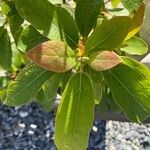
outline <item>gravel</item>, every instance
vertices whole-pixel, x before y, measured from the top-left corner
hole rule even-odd
[[[54,113],[45,113],[39,105],[35,103],[32,103],[24,106],[12,108],[5,105],[0,104],[0,150],[56,150],[53,139],[54,129]],[[133,123],[125,123],[114,121],[95,121],[92,129],[90,133],[89,146],[88,150],[150,150],[150,124],[141,124],[141,125]]]
[[[42,108],[36,103],[32,103],[24,106],[12,108],[2,104],[0,104],[0,150],[56,150],[53,139],[54,131],[54,117],[55,117],[54,113],[48,113],[44,112]],[[139,124],[123,122],[111,121],[94,121],[93,127],[90,133],[89,146],[88,150],[150,150],[150,124],[143,124],[139,125]],[[149,27],[149,22],[144,22],[141,32],[142,38],[146,35],[145,40],[147,41],[148,34],[147,29],[147,23]],[[150,55],[146,55],[148,56],[141,61],[150,67],[148,59]],[[0,72],[0,76],[5,76],[5,72]],[[147,5],[148,8],[150,5]],[[148,0],[146,1],[148,4]]]

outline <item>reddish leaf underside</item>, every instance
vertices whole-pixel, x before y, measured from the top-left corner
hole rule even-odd
[[[35,63],[41,67],[48,70],[56,72],[64,72],[68,70],[69,70],[76,65],[76,61],[74,56],[74,52],[72,51],[70,47],[69,47],[64,43],[60,41],[47,41],[40,44],[32,49],[27,53],[27,57]]]
[[[91,57],[90,63],[89,63],[92,68],[97,71],[103,71],[109,69],[110,69],[115,66],[119,64],[120,62],[121,64],[121,59],[115,52],[105,51],[101,51],[103,52],[98,52]]]

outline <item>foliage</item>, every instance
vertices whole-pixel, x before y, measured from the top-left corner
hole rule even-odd
[[[87,148],[89,132],[93,124],[95,105],[98,112],[105,113],[111,109],[112,111],[123,112],[128,119],[134,122],[140,123],[150,116],[150,72],[148,68],[139,62],[128,57],[131,55],[142,55],[146,53],[148,49],[147,44],[137,35],[143,21],[145,7],[142,0],[135,0],[131,1],[123,0],[111,0],[112,8],[108,7],[108,3],[101,0],[74,0],[74,4],[69,5],[67,2],[59,0],[3,0],[0,4],[0,75],[0,100],[7,105],[14,106],[23,105],[35,100],[40,103],[43,108],[47,112],[52,111],[52,103],[58,93],[63,96],[56,115],[55,138],[56,147],[60,150],[84,150]],[[128,13],[125,15],[121,15],[124,10]],[[125,7],[119,8],[120,2]]]

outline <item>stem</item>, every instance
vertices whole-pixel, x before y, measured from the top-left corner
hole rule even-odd
[[[83,66],[82,57],[80,57],[80,72],[83,72]]]
[[[83,45],[85,46],[86,40],[87,42],[87,37],[83,37],[82,40]]]

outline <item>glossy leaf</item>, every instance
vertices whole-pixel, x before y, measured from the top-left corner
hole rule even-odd
[[[103,52],[99,52],[92,54],[94,55],[91,55],[89,62],[89,64],[93,69],[97,71],[101,71],[110,69],[115,66],[119,64],[120,62],[121,64],[121,58],[116,53],[108,51],[101,51]]]
[[[6,88],[4,88],[0,90],[0,103],[3,103],[4,100],[6,95]]]
[[[136,61],[126,57],[122,57],[123,61],[121,64],[114,68],[110,70],[103,73],[106,81],[110,88],[114,99],[117,104],[121,107],[128,119],[132,120],[132,121],[140,123],[141,122],[147,117],[150,116],[150,72],[148,68],[147,68],[142,64]]]
[[[6,95],[7,81],[7,77],[0,75],[0,102],[1,104],[4,100]]]
[[[16,44],[14,43],[11,44],[12,52],[12,68],[14,71],[18,71],[21,67],[24,62],[23,61],[23,57],[16,47]]]
[[[42,34],[50,39],[55,40],[63,40],[64,36],[66,39],[68,44],[71,48],[75,48],[77,46],[79,38],[78,34],[77,27],[73,19],[67,10],[58,6],[56,6],[52,4],[47,0],[23,0],[16,0],[15,3],[16,3],[16,7],[21,16],[29,22],[31,23],[34,28],[35,28]]]
[[[0,27],[0,67],[5,70],[10,70],[11,68],[11,67],[12,59],[11,61],[12,55],[11,44],[10,39],[8,33],[6,29],[3,28],[5,27]]]
[[[32,48],[43,42],[47,41],[49,39],[47,38],[46,37],[42,35],[37,31],[30,25],[31,26],[26,26],[28,27],[24,28],[18,40],[17,47],[20,51],[24,52],[24,53],[28,51]]]
[[[18,32],[20,33],[21,24],[22,24],[24,20],[18,13],[15,7],[15,5],[13,1],[3,1],[2,9],[3,13],[7,16],[7,18],[10,28],[12,34],[14,38],[15,42],[17,42],[18,38]]]
[[[118,113],[122,113],[122,110],[118,105],[113,98],[111,93],[109,93],[107,97],[107,104],[109,108],[110,109],[114,112]]]
[[[125,42],[123,46],[121,47],[121,51],[123,51],[131,55],[141,55],[145,54],[148,50],[148,45],[141,39],[137,37],[134,36],[132,37],[126,41]]]
[[[32,49],[27,53],[27,57],[35,63],[45,69],[56,72],[64,72],[69,70],[73,68],[76,64],[76,59],[74,55],[74,52],[64,43],[60,41],[47,41],[45,42],[40,44]]]
[[[101,102],[102,98],[102,85],[97,83],[93,83],[92,85],[93,87],[95,99],[95,104],[99,104]]]
[[[130,23],[131,21],[130,17],[124,16],[117,16],[119,17],[114,17],[114,18],[104,22],[96,28],[92,34],[87,41],[86,46],[87,51],[90,52],[94,52],[102,50],[113,50],[119,47],[122,43],[125,38],[126,37],[130,27]]]
[[[124,6],[124,7],[128,9],[130,13],[134,13],[136,10],[137,12],[137,10],[140,6],[142,4],[143,0],[121,0]]]
[[[126,38],[126,40],[130,38],[136,34],[140,29],[141,26],[143,22],[144,17],[145,7],[144,2],[136,12],[133,17],[131,21],[131,24],[129,32]]]
[[[47,111],[47,113],[52,111],[52,102],[45,94],[45,90],[44,92],[43,86],[37,94],[36,99],[36,100],[41,106],[46,113]]]
[[[64,3],[60,5],[62,6],[61,7],[68,11],[74,20],[75,20],[75,10],[72,5],[75,5],[72,3],[73,4],[69,3],[71,4]]]
[[[62,78],[62,74],[57,74],[55,75],[45,82],[43,86],[37,95],[37,99],[38,101],[44,109],[46,112],[50,112],[52,109],[52,103],[57,94],[57,89],[58,91],[59,84]]]
[[[62,38],[62,33],[64,33],[64,36],[67,42],[67,43],[72,49],[77,48],[77,45],[79,41],[79,38],[77,26],[73,18],[69,12],[64,8],[61,7],[57,7],[57,16],[59,28],[59,32]],[[56,30],[55,33],[53,34],[56,34]]]
[[[94,117],[94,95],[91,83],[87,75],[83,73],[77,73],[72,77],[68,83],[66,88],[62,96],[61,104],[60,105],[58,109],[56,117],[55,133],[54,140],[55,138],[55,143],[58,149],[63,150],[84,150],[87,148],[88,144],[89,132],[92,126]]]
[[[22,28],[21,24],[23,23],[23,19],[17,14],[14,14],[14,15],[10,17],[9,22],[11,32],[15,41],[16,44],[18,41],[18,39],[22,31]]]
[[[84,68],[84,72],[88,75],[90,79],[93,83],[100,84],[103,80],[103,76],[102,72],[98,72],[94,70],[88,65],[87,64]]]
[[[15,80],[16,81],[12,81],[9,86],[7,92],[7,96],[5,102],[5,104],[12,106],[15,106],[22,105],[29,102],[33,97],[34,99],[36,95],[43,84],[44,82],[54,75],[54,73],[45,70],[39,67],[34,64],[29,64],[31,65],[26,66],[22,71],[17,77]]]
[[[109,108],[107,102],[107,97],[105,97],[103,96],[101,100],[99,105],[96,105],[96,112],[100,113],[101,114],[106,114],[109,110]]]
[[[68,82],[73,75],[72,71],[68,70],[70,71],[68,71],[60,74],[62,74],[61,77],[62,75],[62,80],[60,82],[60,91],[57,92],[61,95],[63,94],[61,93],[63,93]]]
[[[50,100],[52,100],[56,97],[57,93],[57,90],[59,86],[60,82],[62,78],[62,74],[57,74],[54,76],[49,80],[45,83],[45,93],[47,96],[47,98],[48,96]]]
[[[78,26],[79,30],[82,35],[82,36],[87,37],[90,32],[95,24],[98,17],[100,13],[100,10],[102,6],[102,2],[104,1],[101,0],[81,0],[80,2],[79,0],[76,6],[75,13],[75,19]]]

